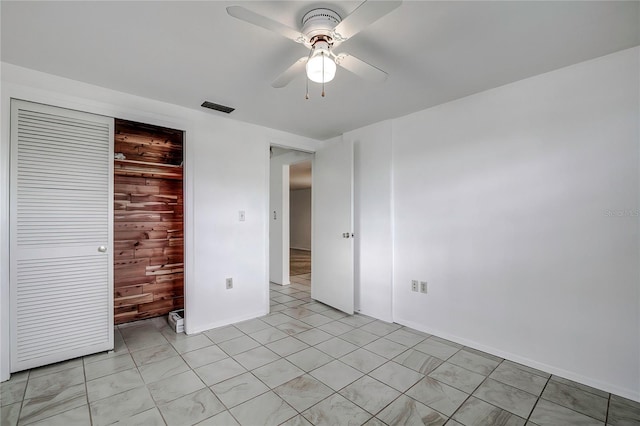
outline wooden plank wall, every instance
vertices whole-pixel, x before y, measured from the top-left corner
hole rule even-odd
[[[114,310],[115,324],[163,315],[183,307],[184,267],[183,186],[183,132],[116,119],[114,151],[125,155],[125,160],[114,160]]]

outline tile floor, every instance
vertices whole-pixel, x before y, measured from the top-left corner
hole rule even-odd
[[[308,278],[298,276],[290,286],[271,285],[271,315],[189,336],[173,333],[160,318],[119,326],[115,330],[116,348],[114,352],[98,354],[13,375],[10,381],[1,384],[1,425],[105,425],[114,423],[132,425],[357,425],[536,425],[540,426],[591,425],[640,425],[640,404],[432,336],[395,324],[388,324],[363,315],[348,316],[310,299]]]

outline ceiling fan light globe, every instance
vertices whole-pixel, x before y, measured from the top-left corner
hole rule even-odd
[[[306,70],[309,80],[318,83],[326,83],[331,81],[335,77],[336,69],[336,65],[332,58],[321,54],[320,55],[316,55],[309,59],[306,65]],[[324,67],[322,66],[324,61]]]

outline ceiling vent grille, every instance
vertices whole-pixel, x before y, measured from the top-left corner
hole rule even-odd
[[[235,110],[235,108],[230,107],[218,104],[209,101],[205,101],[200,105],[203,107],[215,110],[229,114]]]

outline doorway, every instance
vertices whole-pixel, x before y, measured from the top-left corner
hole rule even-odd
[[[114,141],[114,323],[118,324],[165,315],[170,311],[184,308],[184,228],[183,165],[183,131],[129,121],[116,119]]]
[[[283,286],[289,285],[310,287],[311,278],[311,166],[314,154],[286,148],[272,146],[270,150],[269,245],[269,280],[272,284]]]
[[[289,196],[290,250],[289,265],[290,283],[311,287],[311,260],[312,256],[311,247],[312,199],[312,161],[304,161],[299,163],[291,164],[289,168]]]

